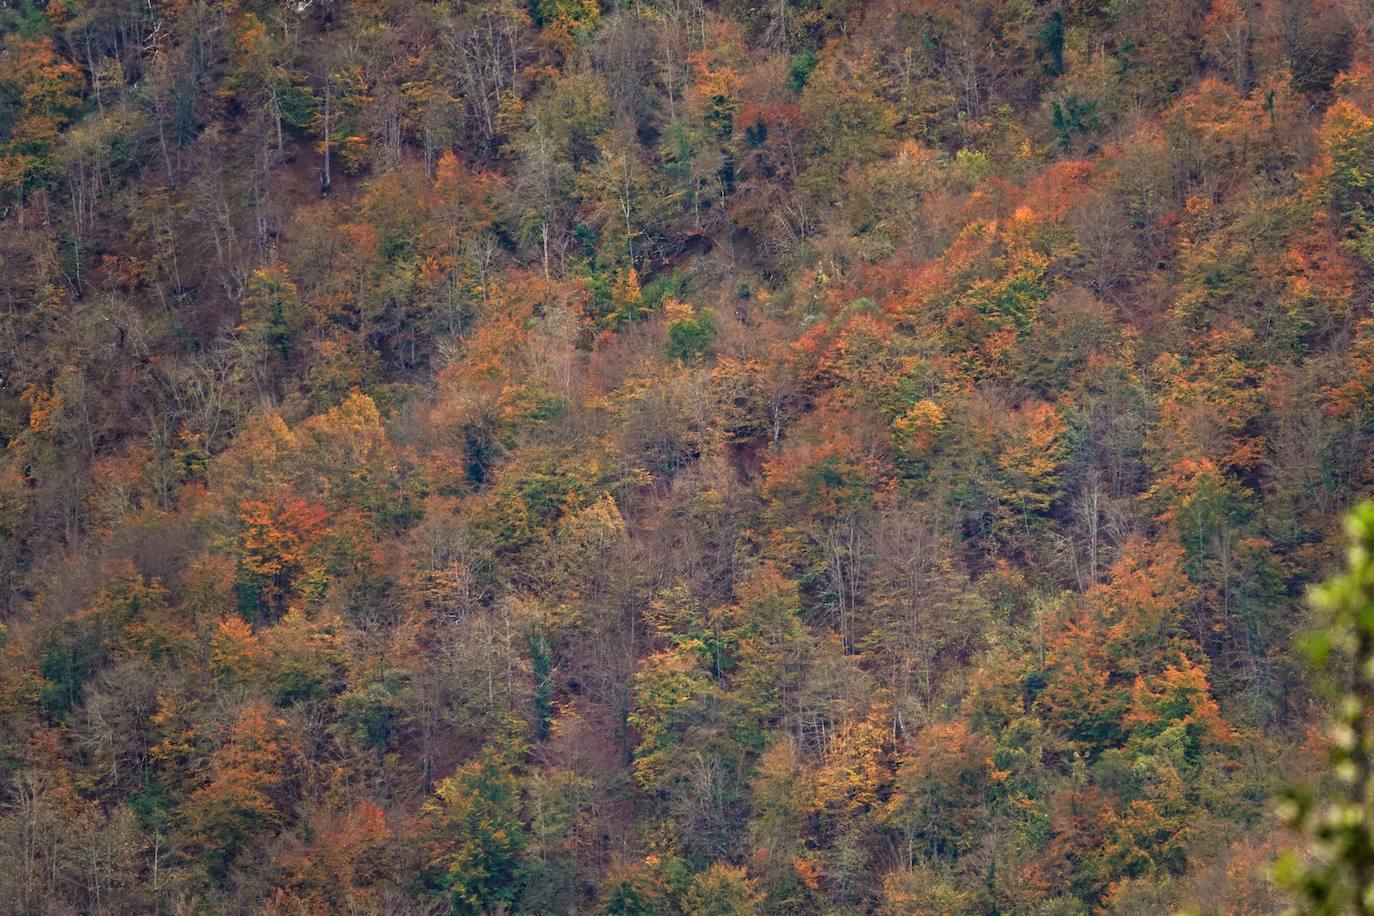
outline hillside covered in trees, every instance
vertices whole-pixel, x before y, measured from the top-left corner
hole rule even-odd
[[[0,5],[0,911],[22,913],[1046,913],[1272,913],[1289,903],[1267,869],[1295,841],[1273,811],[1276,792],[1321,768],[1325,707],[1293,645],[1312,622],[1303,592],[1338,562],[1341,512],[1374,491],[1374,4],[1369,0],[10,0]]]

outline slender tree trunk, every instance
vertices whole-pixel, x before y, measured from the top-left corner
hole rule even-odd
[[[321,194],[326,195],[330,194],[331,180],[332,91],[332,78],[327,76],[325,82],[325,104],[323,130],[323,172]]]

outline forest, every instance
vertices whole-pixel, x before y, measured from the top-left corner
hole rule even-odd
[[[1374,0],[27,0],[0,1],[0,911],[19,914],[1125,914],[1282,912],[1297,899],[1272,866],[1302,843],[1275,807],[1285,787],[1326,781],[1328,700],[1297,645],[1317,622],[1307,591],[1343,565],[1342,515],[1374,491]]]

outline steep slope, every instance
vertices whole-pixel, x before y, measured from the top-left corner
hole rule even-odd
[[[770,3],[165,0],[25,0],[0,10],[0,848],[0,899],[17,912],[888,912],[1266,912],[1286,902],[1264,869],[1287,846],[1270,799],[1320,757],[1319,706],[1291,647],[1307,622],[1303,590],[1333,565],[1338,514],[1374,487],[1374,11],[1366,0],[1067,3],[813,0]]]

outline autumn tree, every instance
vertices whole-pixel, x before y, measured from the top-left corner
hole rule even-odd
[[[443,891],[455,911],[479,913],[501,905],[511,906],[518,900],[526,877],[523,853],[530,839],[520,814],[521,796],[519,784],[499,749],[488,748],[437,786],[435,798],[427,804],[426,813],[434,840],[430,862],[435,887]]]
[[[0,83],[0,98],[5,98],[4,115],[0,115],[0,187],[7,197],[23,205],[25,197],[32,191],[43,187],[57,176],[56,163],[52,154],[59,133],[80,109],[83,84],[78,68],[59,55],[51,37],[42,33],[28,34],[20,30],[5,35],[3,48],[6,76]]]

